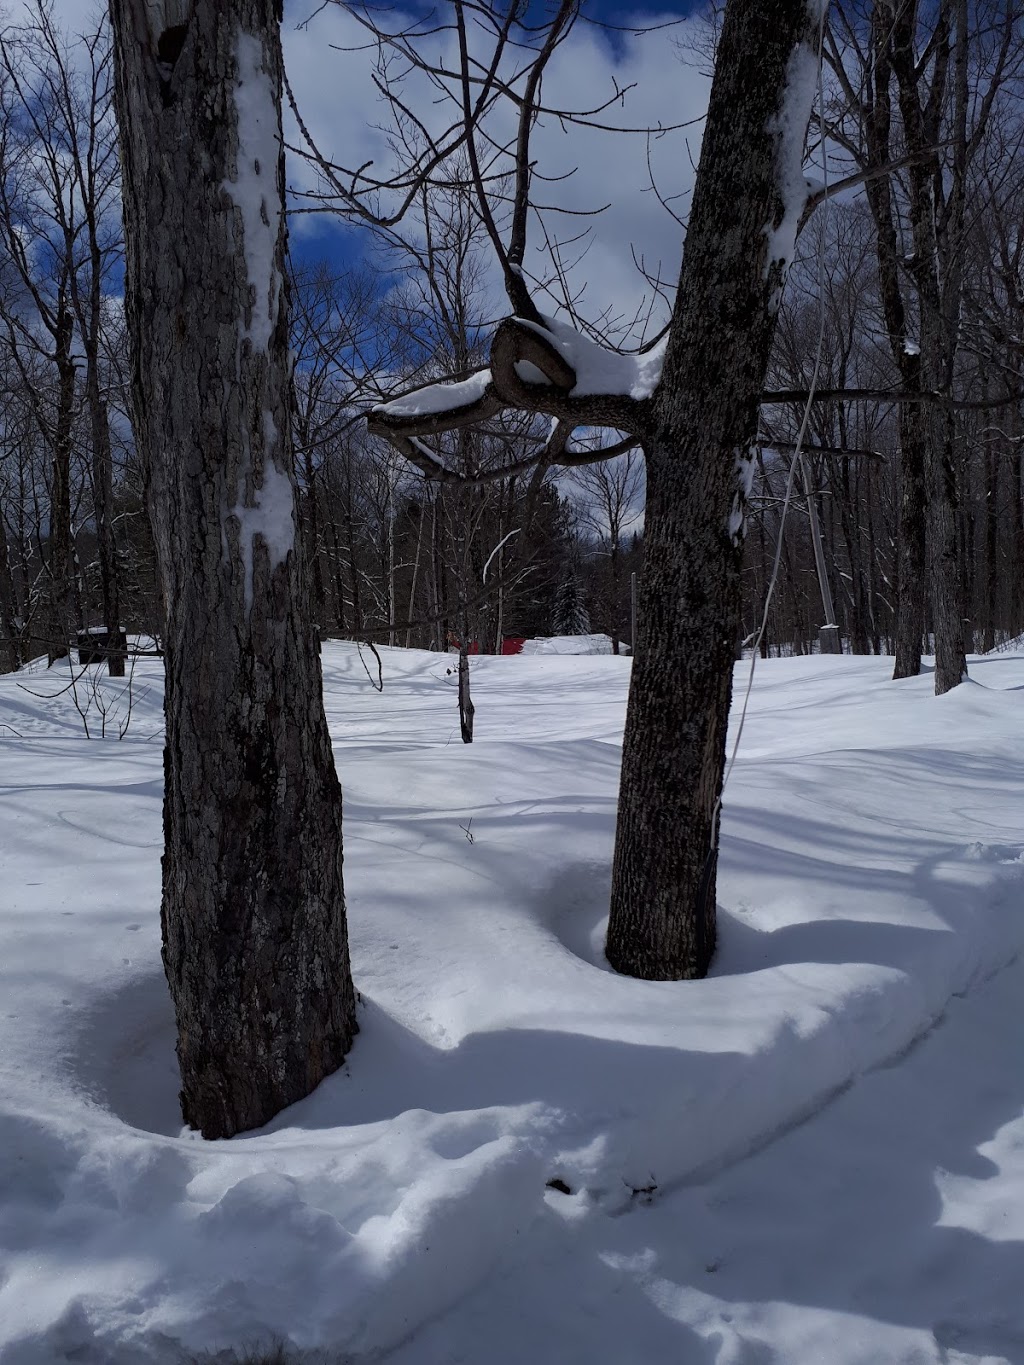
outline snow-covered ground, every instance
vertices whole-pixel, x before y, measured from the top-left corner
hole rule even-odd
[[[38,669],[0,680],[0,1360],[5,1365],[179,1365],[184,1356],[277,1337],[340,1360],[416,1365],[905,1365],[1024,1362],[1024,965],[1024,651],[972,661],[973,682],[935,700],[929,676],[892,684],[887,660],[822,657],[760,663],[741,751],[726,794],[720,896],[720,950],[706,982],[645,984],[611,974],[601,958],[628,659],[601,656],[474,658],[477,743],[460,744],[450,657],[383,650],[385,690],[376,693],[354,645],[324,644],[325,698],[346,798],[346,877],[362,1030],[345,1069],[261,1132],[212,1144],[179,1129],[171,1015],[159,959],[160,663],[139,663],[127,737],[88,741],[66,681]],[[110,737],[127,703],[116,684],[102,679]]]

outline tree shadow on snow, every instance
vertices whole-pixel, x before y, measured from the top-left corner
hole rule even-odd
[[[65,1063],[72,1076],[86,1094],[134,1128],[163,1135],[175,1135],[183,1129],[178,1097],[180,1082],[175,1049],[176,1034],[173,1007],[164,973],[159,969],[98,1000],[83,1013]]]
[[[741,1340],[747,1304],[751,1337],[759,1337],[758,1308],[772,1304],[773,1331],[783,1334],[765,1360],[785,1360],[785,1331],[802,1340],[801,1358],[925,1360],[922,1344],[880,1335],[871,1356],[871,1323],[932,1333],[936,1361],[981,1357],[1024,1362],[1024,1241],[1000,1232],[1001,1209],[984,1185],[1001,1173],[993,1157],[981,1151],[1008,1123],[1016,1126],[990,1151],[1013,1158],[1024,1137],[1024,1062],[1013,1027],[1024,988],[1024,966],[1019,960],[965,997],[952,1000],[940,1024],[895,1063],[872,1070],[805,1123],[703,1185],[678,1190],[665,1203],[611,1226],[617,1256],[625,1263],[653,1244],[659,1248],[656,1263],[645,1266],[645,1283],[658,1285],[651,1307],[685,1315],[693,1287],[718,1301],[704,1317],[735,1323]],[[748,1337],[728,1358],[744,1364],[759,1360],[759,1342]],[[848,1354],[829,1336],[855,1325]],[[1019,1190],[1020,1166],[1006,1185],[1003,1192]],[[823,1310],[828,1316],[815,1323],[805,1310]],[[969,1225],[990,1210],[987,1227]],[[672,1228],[682,1226],[687,1236],[672,1238]]]

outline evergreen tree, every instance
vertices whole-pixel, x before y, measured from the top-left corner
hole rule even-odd
[[[567,574],[560,584],[555,601],[553,617],[554,634],[559,635],[585,635],[590,633],[591,628],[589,615],[586,604],[584,587],[581,581],[577,564],[574,560],[569,566]]]

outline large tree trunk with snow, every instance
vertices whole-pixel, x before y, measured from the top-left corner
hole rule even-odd
[[[164,961],[176,1010],[184,1119],[212,1138],[261,1124],[312,1089],[344,1059],[356,1029],[343,900],[340,791],[324,716],[316,644],[305,618],[289,428],[289,337],[282,269],[285,243],[280,115],[281,56],[275,0],[112,0],[127,242],[126,306],[133,346],[136,434],[149,468],[151,510],[166,610],[167,723],[163,913]]]
[[[723,26],[670,339],[655,404],[654,432],[645,443],[648,487],[640,621],[625,733],[607,955],[617,970],[646,979],[693,978],[705,974],[714,948],[718,821],[733,667],[740,628],[740,578],[743,514],[758,413],[780,292],[805,194],[801,152],[814,89],[820,8],[815,0],[729,0]]]

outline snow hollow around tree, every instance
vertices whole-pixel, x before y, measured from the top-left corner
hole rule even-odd
[[[613,975],[601,957],[629,660],[604,656],[473,658],[476,743],[463,747],[446,656],[382,648],[384,692],[373,690],[355,644],[324,643],[325,704],[345,794],[346,882],[361,1031],[344,1069],[262,1131],[212,1144],[180,1130],[172,1021],[159,944],[162,765],[160,661],[139,660],[127,738],[87,741],[64,674],[35,667],[0,679],[0,1353],[4,1365],[180,1365],[184,1356],[282,1338],[296,1350],[398,1365],[956,1365],[1024,1362],[1024,1050],[1020,1046],[1024,992],[1024,651],[971,660],[972,682],[936,700],[930,675],[891,683],[891,660],[820,657],[761,661],[740,752],[725,798],[717,956],[706,982],[649,984]],[[125,705],[121,680],[96,679],[111,708]]]

